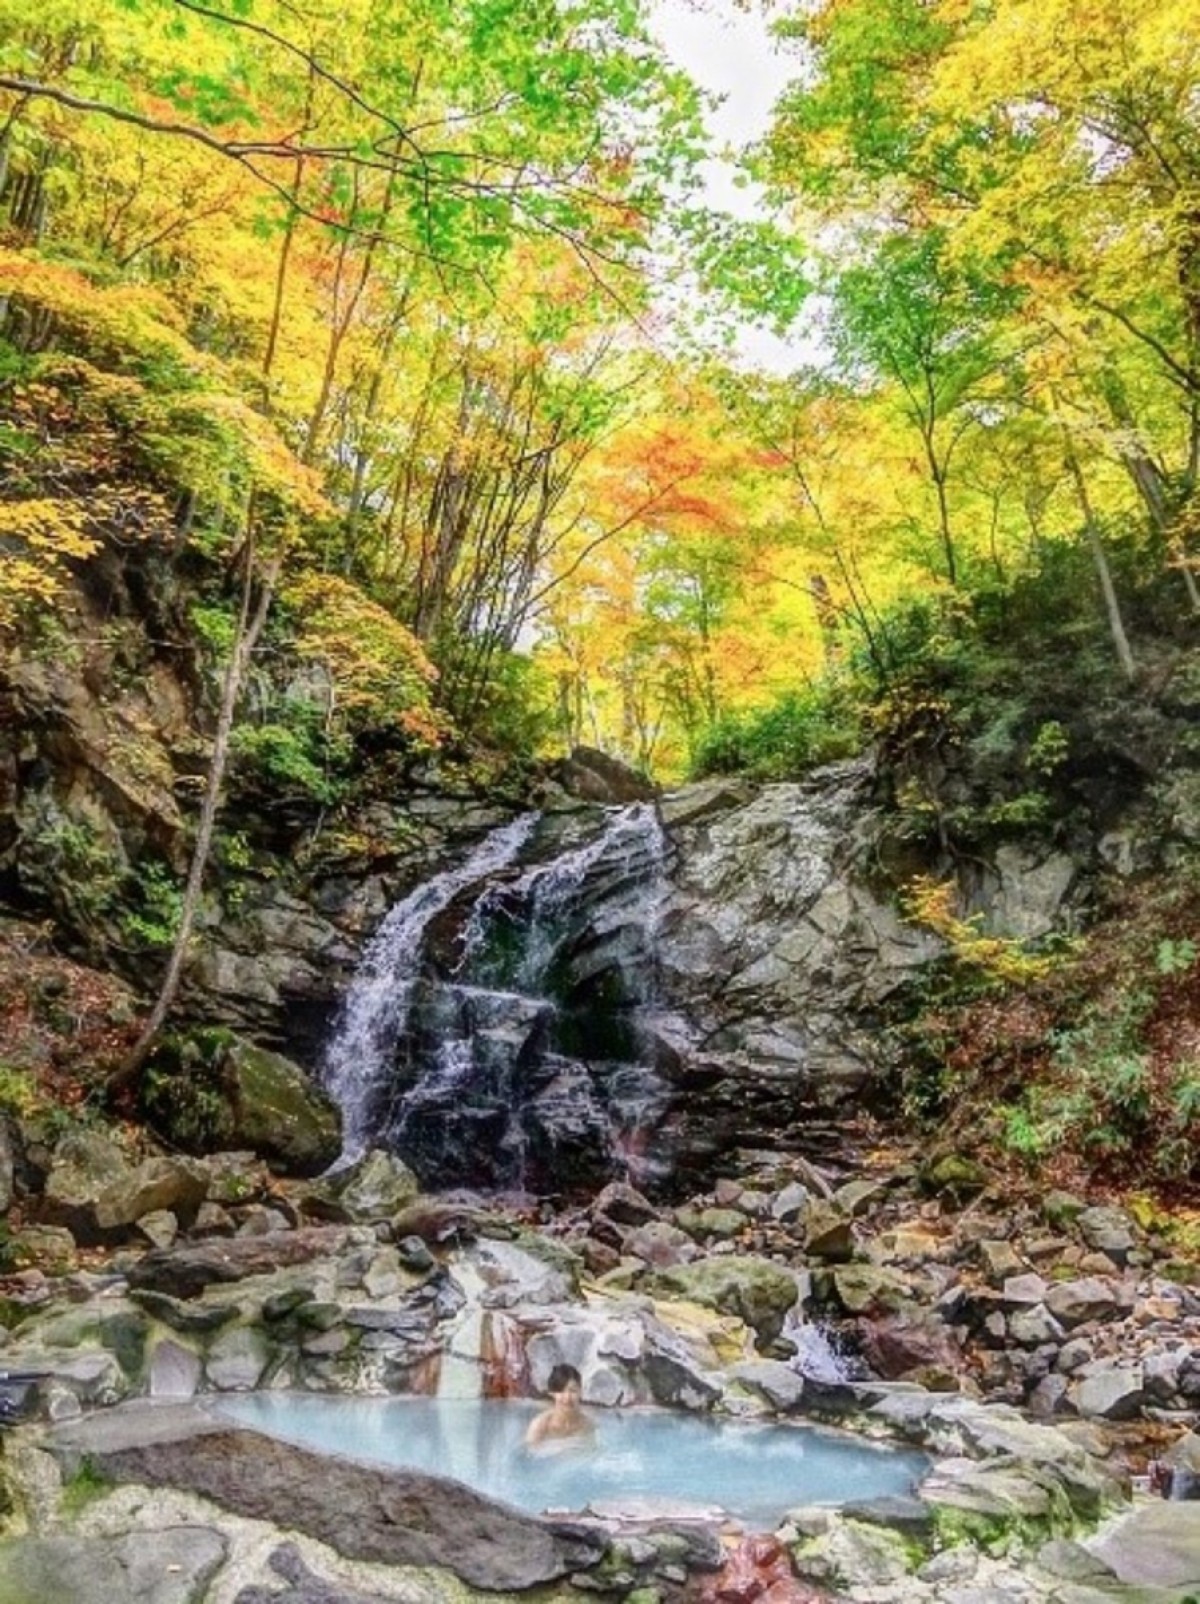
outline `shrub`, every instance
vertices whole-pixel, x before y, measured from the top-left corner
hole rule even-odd
[[[802,691],[788,692],[768,708],[722,716],[699,737],[692,756],[691,774],[694,779],[716,774],[745,773],[761,779],[791,779],[818,765],[851,755],[862,745],[864,729],[844,686],[827,680]]]

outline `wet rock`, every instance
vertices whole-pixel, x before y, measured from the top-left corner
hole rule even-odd
[[[205,1372],[210,1385],[218,1391],[250,1391],[258,1384],[270,1360],[272,1347],[262,1333],[253,1328],[240,1327],[225,1332],[215,1340],[209,1350],[205,1363]]]

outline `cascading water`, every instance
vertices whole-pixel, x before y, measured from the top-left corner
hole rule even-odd
[[[348,1152],[374,1143],[396,1150],[428,1184],[565,1190],[619,1174],[649,1179],[660,1156],[645,1134],[660,1122],[668,1100],[643,1028],[654,995],[654,936],[664,895],[665,839],[653,806],[639,804],[593,816],[587,837],[544,861],[519,862],[546,849],[539,835],[564,826],[521,819],[488,837],[464,864],[421,887],[389,914],[363,961],[327,1056],[329,1085],[344,1109]]]
[[[523,815],[489,834],[463,862],[420,885],[389,912],[371,941],[342,1006],[337,1025],[325,1053],[325,1083],[343,1115],[343,1162],[351,1161],[364,1151],[373,1133],[380,1098],[386,1092],[396,1048],[406,1026],[427,926],[461,891],[514,862],[537,822],[537,814]]]

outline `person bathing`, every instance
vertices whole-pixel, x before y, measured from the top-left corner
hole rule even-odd
[[[595,1428],[581,1408],[581,1375],[574,1366],[559,1364],[550,1373],[547,1389],[551,1402],[549,1407],[534,1418],[525,1434],[525,1446],[532,1447],[562,1439],[576,1438],[590,1441],[594,1436]]]

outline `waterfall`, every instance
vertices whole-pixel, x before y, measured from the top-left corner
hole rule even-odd
[[[535,827],[538,815],[526,814],[491,832],[462,862],[421,884],[389,912],[369,944],[342,1006],[338,1022],[325,1054],[325,1082],[343,1118],[343,1163],[360,1156],[370,1142],[379,1099],[390,1078],[396,1046],[405,1029],[421,959],[423,936],[428,925],[462,890],[513,863]]]
[[[786,1315],[781,1336],[793,1346],[794,1352],[788,1363],[799,1375],[815,1382],[831,1385],[843,1383],[851,1379],[851,1369],[824,1328],[806,1319],[801,1306],[798,1302]]]
[[[397,1152],[428,1185],[568,1191],[620,1175],[643,1182],[659,1161],[654,1135],[669,1104],[647,1023],[655,996],[656,934],[665,895],[666,840],[653,805],[643,804],[542,819],[522,818],[489,836],[464,863],[419,887],[385,918],[350,989],[327,1059],[327,1080],[343,1109],[348,1156],[378,1144]],[[572,844],[546,856],[565,834]]]

